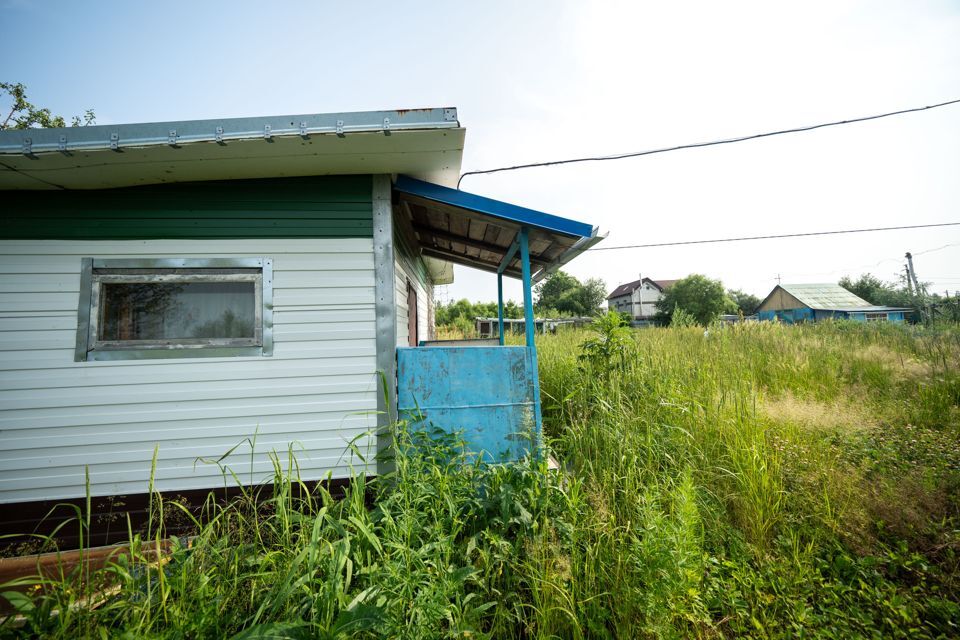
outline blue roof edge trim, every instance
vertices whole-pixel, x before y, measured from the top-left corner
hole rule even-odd
[[[576,237],[589,238],[596,234],[595,228],[589,224],[566,218],[522,207],[501,201],[400,175],[394,183],[394,190],[450,205],[511,221],[521,225]]]

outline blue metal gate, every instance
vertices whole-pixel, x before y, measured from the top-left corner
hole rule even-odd
[[[411,420],[416,425],[432,425],[451,432],[461,431],[469,451],[493,462],[515,460],[535,450],[539,437],[538,429],[537,380],[531,349],[518,346],[423,346],[398,349],[398,408],[400,417]]]

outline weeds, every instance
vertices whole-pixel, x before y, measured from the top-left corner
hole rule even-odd
[[[172,496],[154,500],[154,527],[144,535],[130,531],[130,548],[101,570],[72,573],[0,587],[19,615],[0,623],[1,637],[466,638],[906,637],[931,638],[960,635],[960,413],[960,340],[956,329],[835,324],[789,327],[765,324],[628,331],[611,321],[591,333],[579,331],[538,338],[544,420],[550,444],[568,473],[551,472],[540,459],[495,466],[474,459],[457,436],[396,426],[393,472],[374,479],[359,476],[340,500],[300,482],[293,450],[274,458],[273,487],[246,487],[232,500],[218,490],[196,514]],[[191,525],[192,536],[170,539],[165,522]],[[89,526],[89,509],[78,509],[73,526]]]
[[[960,511],[956,457],[960,440],[957,385],[960,354],[955,330],[831,323],[790,327],[762,323],[711,327],[710,332],[681,326],[633,332],[626,365],[609,376],[587,375],[575,366],[574,354],[582,333],[541,339],[539,356],[546,428],[556,449],[587,487],[597,487],[603,527],[581,526],[595,540],[596,560],[613,579],[596,581],[589,590],[610,612],[604,627],[620,637],[806,636],[831,637],[934,637],[960,634],[958,551],[960,547]]]

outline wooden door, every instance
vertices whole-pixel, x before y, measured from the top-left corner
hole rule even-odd
[[[408,328],[409,339],[408,344],[413,347],[418,346],[418,327],[417,304],[417,295],[415,289],[408,280],[407,285]]]

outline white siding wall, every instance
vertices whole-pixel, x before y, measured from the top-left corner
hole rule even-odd
[[[409,346],[408,312],[407,299],[407,281],[411,282],[417,291],[417,313],[419,340],[426,340],[433,337],[433,331],[430,325],[431,315],[429,311],[433,294],[432,286],[426,285],[417,278],[412,268],[407,265],[406,261],[397,256],[396,265],[396,290],[397,312],[397,346]]]
[[[657,312],[656,304],[662,296],[662,294],[659,289],[647,283],[641,287],[637,287],[632,294],[633,303],[632,308],[634,317],[652,318]]]
[[[92,495],[146,493],[154,447],[160,445],[155,484],[161,492],[224,486],[218,466],[197,461],[199,456],[216,459],[247,437],[257,436],[252,474],[250,447],[242,444],[226,461],[243,482],[260,482],[272,475],[268,452],[276,450],[285,462],[288,446],[293,444],[303,480],[348,476],[365,468],[347,453],[346,442],[357,437],[360,451],[376,451],[375,438],[363,435],[376,427],[374,270],[371,239],[280,240],[148,241],[0,241],[0,503],[79,497],[85,494],[84,468],[89,466]],[[274,356],[74,363],[81,257],[261,257],[274,260]]]

